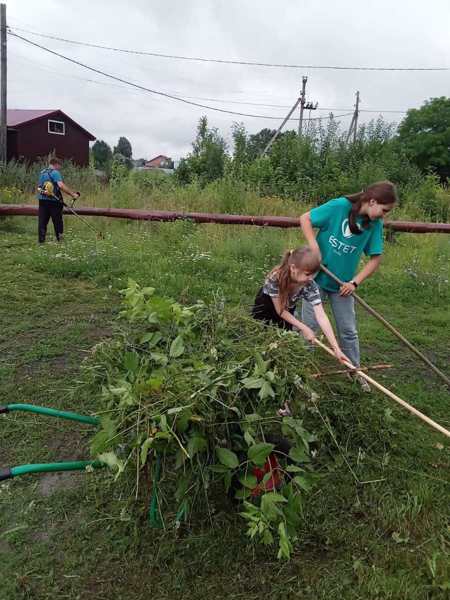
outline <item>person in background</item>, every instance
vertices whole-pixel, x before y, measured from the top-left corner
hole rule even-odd
[[[341,286],[321,270],[314,279],[319,286],[322,299],[329,299],[342,349],[355,367],[360,367],[360,352],[353,293],[360,285],[378,269],[383,252],[383,219],[394,207],[398,200],[395,185],[388,181],[381,181],[371,185],[361,192],[333,199],[303,214],[300,218],[301,229],[312,251],[318,252],[325,267],[345,283]],[[315,331],[319,328],[312,303],[306,298],[302,303],[302,321]],[[360,375],[354,374],[355,378],[364,391],[370,391],[370,386]],[[370,258],[362,269],[357,273],[358,264],[363,253]],[[313,227],[319,230],[316,238]]]
[[[38,235],[39,243],[45,243],[48,222],[51,217],[53,224],[56,238],[58,242],[62,241],[63,229],[63,211],[64,205],[62,191],[75,199],[79,197],[81,193],[72,191],[63,181],[60,171],[62,165],[60,160],[56,156],[50,160],[48,167],[42,170],[39,177],[38,190],[39,211],[38,212]]]

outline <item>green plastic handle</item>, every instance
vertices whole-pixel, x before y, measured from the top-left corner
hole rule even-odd
[[[93,417],[85,415],[81,415],[70,411],[62,411],[50,408],[27,404],[10,404],[0,408],[0,413],[5,413],[13,411],[24,411],[54,417],[72,420],[93,425],[99,425],[100,421],[97,417]]]
[[[19,466],[13,467],[10,470],[10,477],[15,477],[31,473],[54,472],[64,471],[83,470],[90,466],[94,468],[100,468],[105,467],[105,464],[98,461],[69,461],[71,462],[27,464]]]

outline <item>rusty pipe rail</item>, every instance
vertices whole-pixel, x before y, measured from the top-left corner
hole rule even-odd
[[[148,210],[143,210],[116,208],[76,207],[76,211],[79,215],[136,220],[168,222],[179,220],[189,220],[199,223],[209,223],[287,228],[300,227],[299,217],[238,215],[230,214],[191,212]],[[435,223],[404,221],[385,221],[384,225],[388,229],[401,232],[418,233],[445,233],[450,234],[450,223]],[[37,216],[38,206],[29,204],[0,204],[0,216]],[[66,209],[64,214],[70,214]]]

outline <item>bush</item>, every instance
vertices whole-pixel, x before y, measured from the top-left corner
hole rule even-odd
[[[216,128],[209,128],[207,119],[204,115],[199,121],[196,138],[192,145],[193,147],[192,151],[186,158],[181,161],[175,173],[177,180],[181,183],[188,184],[198,180],[202,186],[221,178],[224,174],[227,157],[226,151],[227,147],[226,143]]]
[[[0,165],[0,181],[2,187],[15,188],[21,191],[24,197],[30,194],[36,194],[36,192],[40,171],[49,165],[47,161],[36,162],[32,164],[16,161],[10,161],[4,165]],[[71,161],[64,161],[63,165],[61,169],[64,179],[68,184],[72,188],[83,192],[83,194],[96,193],[101,189],[101,185],[96,176],[94,170],[90,167],[83,168],[73,164]],[[23,198],[20,200],[16,200],[17,202],[26,200]]]
[[[430,175],[422,177],[420,181],[412,183],[404,188],[404,196],[403,207],[408,213],[413,215],[417,218],[439,222],[448,222],[450,215],[450,191],[440,186],[438,175]]]
[[[1,187],[19,190],[24,194],[32,193],[36,190],[40,166],[36,165],[30,166],[24,163],[16,161],[12,161],[0,165],[0,177]]]
[[[67,162],[63,165],[63,174],[69,185],[83,193],[83,198],[90,194],[98,194],[90,202],[95,205],[176,210],[195,210],[209,212],[270,214],[297,214],[308,207],[338,196],[355,192],[377,180],[390,179],[399,187],[400,205],[395,214],[412,219],[446,221],[449,216],[449,194],[436,177],[425,175],[409,159],[403,146],[395,135],[395,126],[378,119],[360,127],[355,142],[346,143],[346,134],[335,119],[310,123],[305,135],[300,139],[294,131],[286,131],[281,134],[266,156],[260,157],[263,148],[273,132],[264,129],[257,135],[248,135],[242,125],[233,125],[233,154],[229,155],[224,138],[202,118],[199,123],[192,151],[179,165],[173,176],[154,170],[131,170],[118,156],[113,160],[109,185],[102,184],[91,168],[81,169]],[[12,162],[0,168],[2,187],[14,190],[18,202],[24,201],[23,196],[35,193],[39,172],[45,163],[28,166],[22,163]],[[286,199],[301,202],[304,206],[287,205]]]
[[[131,174],[131,179],[142,192],[150,192],[159,191],[166,192],[174,190],[176,186],[176,183],[173,175],[154,169],[148,169],[146,170],[134,170]]]
[[[11,204],[20,203],[21,201],[22,192],[19,188],[15,187],[0,187],[0,203],[5,204]]]

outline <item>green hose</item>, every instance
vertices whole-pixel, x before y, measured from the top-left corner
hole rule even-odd
[[[27,404],[10,404],[0,408],[0,414],[15,411],[23,411],[46,415],[48,416],[61,418],[76,421],[93,425],[99,425],[100,421],[97,417],[93,417],[79,414],[73,412],[56,410],[55,409]]]
[[[97,468],[101,468],[105,466],[105,464],[98,461],[68,461],[70,462],[50,463],[45,463],[27,464],[9,468],[10,467],[0,468],[0,481],[31,473],[54,472],[80,470],[84,470],[88,467]]]

